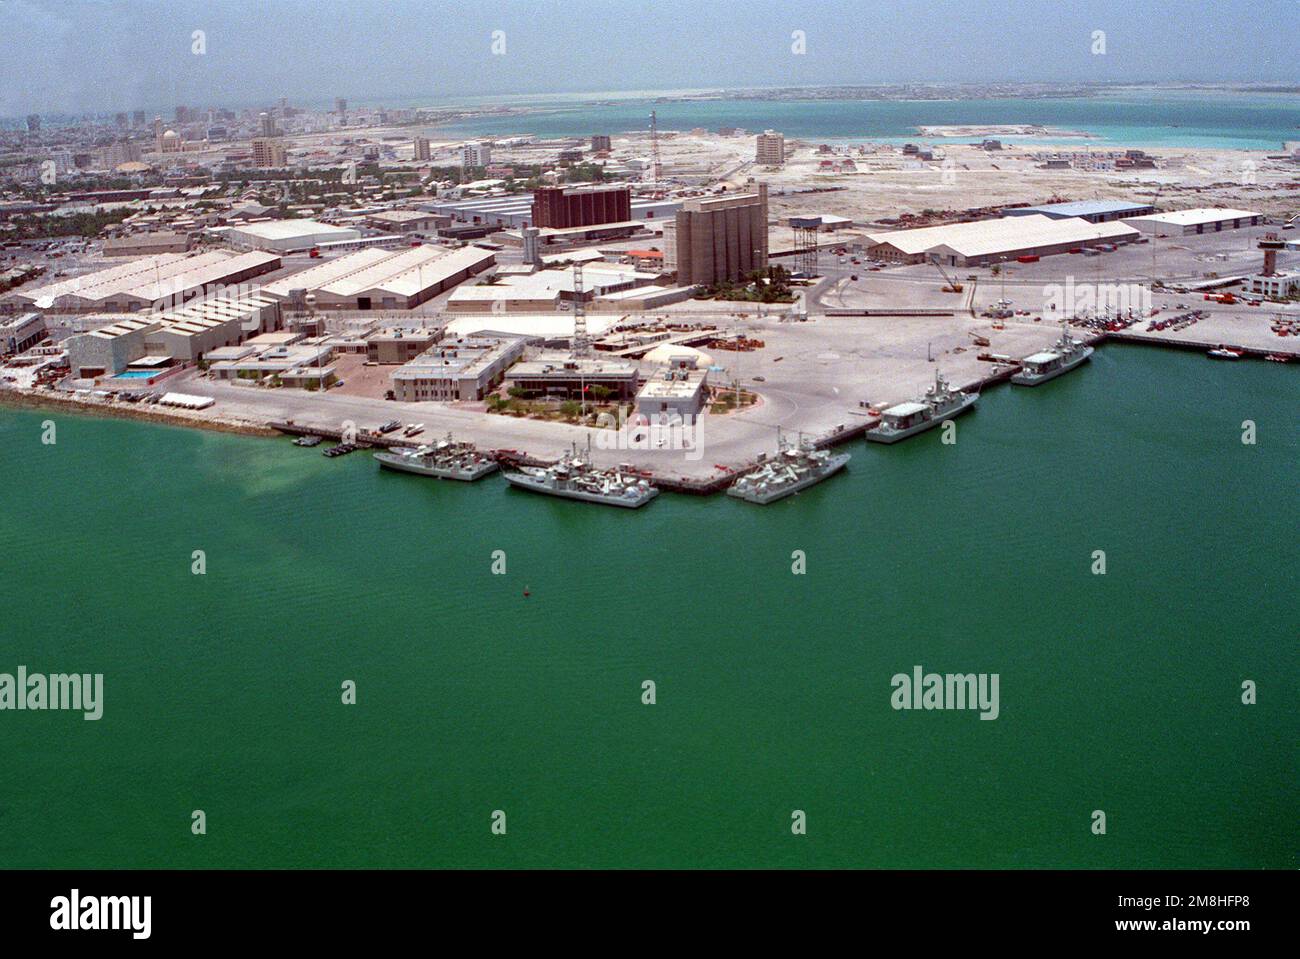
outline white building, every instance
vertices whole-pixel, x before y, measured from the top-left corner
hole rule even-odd
[[[491,165],[491,149],[489,144],[481,142],[470,142],[461,146],[461,168],[484,167]]]
[[[283,253],[307,250],[326,242],[360,240],[362,235],[359,230],[331,225],[308,219],[286,219],[232,226],[225,232],[226,241],[236,249],[262,250]]]
[[[1229,208],[1197,208],[1124,218],[1122,222],[1146,234],[1181,235],[1200,234],[1257,225],[1262,221],[1262,215],[1256,212]]]

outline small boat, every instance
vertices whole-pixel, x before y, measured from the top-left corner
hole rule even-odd
[[[407,427],[403,434],[406,437],[413,437],[424,431],[424,424],[414,424]]]
[[[1208,351],[1207,356],[1214,359],[1231,360],[1235,360],[1240,359],[1243,355],[1243,351],[1237,350],[1222,346],[1212,349]]]
[[[1264,359],[1271,362],[1280,363],[1291,363],[1295,357],[1289,354],[1273,353],[1265,355]]]
[[[318,445],[322,442],[322,437],[315,435],[305,435],[299,437],[293,441],[293,444],[300,447],[314,447]]]

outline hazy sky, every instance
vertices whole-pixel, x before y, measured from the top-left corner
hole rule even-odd
[[[203,0],[0,0],[0,115],[140,108],[169,111],[176,105],[255,105],[286,96],[298,102],[345,96],[357,102],[418,98],[427,101],[485,94],[895,82],[971,82],[1005,80],[1122,81],[1299,81],[1300,2],[1293,0],[890,0],[773,2],[769,0],[644,0],[637,2],[574,0]],[[806,35],[806,54],[793,55],[791,34],[798,29]],[[492,55],[492,33],[504,30],[505,54]],[[1105,31],[1106,53],[1093,55],[1093,31]],[[206,54],[192,53],[195,30],[205,33]]]

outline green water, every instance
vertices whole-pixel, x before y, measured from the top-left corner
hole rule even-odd
[[[384,472],[360,454],[334,461],[279,441],[59,414],[56,446],[40,444],[42,413],[0,408],[0,576],[4,598],[0,670],[104,672],[104,717],[95,723],[66,712],[0,712],[0,866],[909,867],[1295,867],[1296,839],[1297,370],[1263,363],[1214,364],[1199,356],[1109,346],[1088,367],[1040,389],[993,388],[947,447],[936,432],[892,448],[853,443],[850,472],[774,507],[666,494],[636,513],[547,499],[507,488],[498,476],[468,487]],[[890,677],[918,663],[930,671],[999,673],[1001,715],[890,709]],[[808,835],[790,835],[791,810],[807,811]],[[208,835],[190,835],[191,810],[206,811]],[[1242,680],[1258,682],[1258,705],[1240,704]],[[356,680],[358,705],[341,705],[340,683]],[[490,574],[494,549],[507,551],[508,575]],[[807,551],[807,575],[790,574],[794,549]],[[1090,574],[1094,549],[1107,551],[1107,575]],[[191,575],[192,550],[206,551],[207,575]],[[489,832],[495,809],[507,812],[508,835]],[[1089,832],[1094,809],[1107,812],[1107,835]],[[1257,422],[1258,443],[1240,443],[1242,420]],[[641,705],[644,679],[657,683],[657,705]]]

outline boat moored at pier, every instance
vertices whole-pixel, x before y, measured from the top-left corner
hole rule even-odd
[[[980,394],[952,390],[941,373],[936,370],[935,383],[927,389],[924,395],[916,401],[902,403],[885,409],[881,413],[881,420],[878,425],[866,431],[865,436],[869,441],[890,444],[925,431],[974,407]]]
[[[547,467],[520,466],[517,470],[504,471],[503,476],[511,485],[531,491],[570,499],[628,508],[637,508],[644,505],[659,494],[659,490],[642,477],[622,467],[611,469],[600,469],[592,465],[589,460],[579,457],[576,447],[554,464]]]
[[[1073,338],[1067,329],[1063,329],[1060,339],[1048,350],[1030,355],[1023,360],[1021,369],[1011,376],[1010,380],[1013,384],[1023,386],[1035,386],[1055,378],[1075,368],[1088,360],[1094,352],[1093,347]]]
[[[375,453],[374,457],[384,468],[431,477],[464,481],[474,481],[495,471],[499,467],[496,462],[481,452],[471,443],[455,441],[450,433],[443,439],[434,444],[411,448],[395,448]]]
[[[801,436],[795,445],[783,441],[778,430],[778,453],[774,458],[738,478],[727,490],[728,495],[762,505],[777,501],[809,487],[827,478],[845,467],[851,458],[850,454],[820,450]]]

